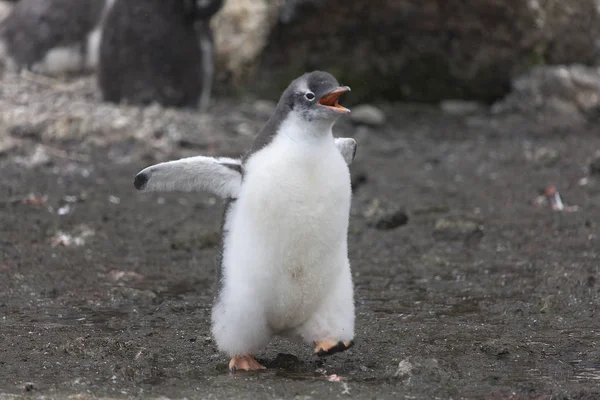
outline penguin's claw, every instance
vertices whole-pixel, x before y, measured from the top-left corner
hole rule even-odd
[[[256,370],[261,370],[266,369],[264,366],[257,362],[253,356],[236,356],[238,357],[233,357],[229,363],[229,368],[232,373],[236,373],[239,370],[249,371]]]
[[[343,341],[325,340],[323,341],[317,341],[315,348],[315,354],[320,357],[324,357],[330,355],[347,350],[348,349],[353,346],[354,342],[352,341]]]

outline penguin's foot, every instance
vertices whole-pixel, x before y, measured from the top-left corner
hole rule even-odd
[[[322,357],[330,355],[347,350],[348,349],[353,346],[354,342],[352,341],[343,341],[325,340],[323,341],[317,341],[315,348],[315,354],[320,357]]]
[[[232,373],[236,373],[239,370],[243,370],[247,371],[267,369],[264,366],[257,362],[253,356],[247,355],[249,356],[239,356],[233,357],[229,363],[229,368]]]

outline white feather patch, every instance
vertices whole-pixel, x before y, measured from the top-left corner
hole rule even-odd
[[[99,52],[102,34],[102,30],[99,26],[89,34],[87,38],[87,47],[85,65],[86,68],[91,70],[96,68],[98,64],[99,56]]]
[[[63,73],[80,71],[82,67],[83,57],[81,50],[77,44],[72,46],[63,46],[53,48],[47,52],[42,60],[32,66],[32,71],[39,74],[58,75]]]

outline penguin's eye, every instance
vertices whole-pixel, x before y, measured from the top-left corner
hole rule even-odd
[[[315,97],[314,93],[310,92],[307,92],[305,95],[306,99],[310,100],[308,101],[312,101],[316,98]]]

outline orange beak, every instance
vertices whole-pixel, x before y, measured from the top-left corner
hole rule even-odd
[[[326,107],[333,111],[340,113],[349,113],[350,110],[342,106],[338,103],[339,97],[344,93],[345,93],[351,90],[348,86],[344,86],[336,89],[324,95],[319,99],[318,104],[322,106]]]

